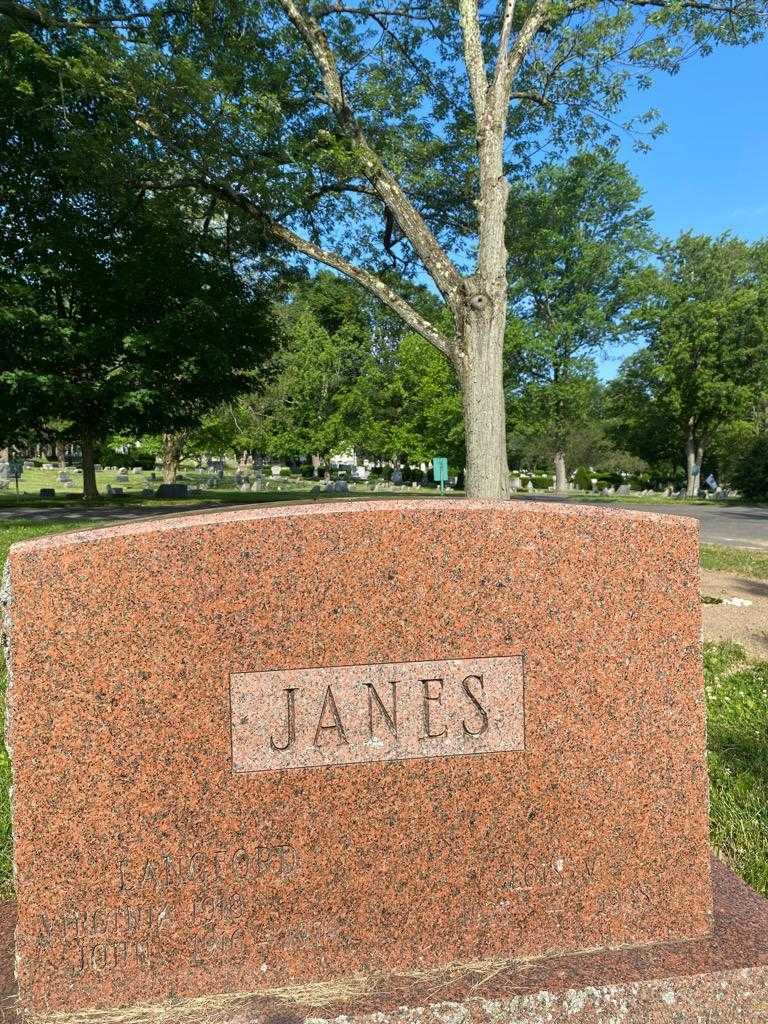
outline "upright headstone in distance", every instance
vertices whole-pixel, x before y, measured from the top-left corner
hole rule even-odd
[[[702,686],[697,528],[693,521],[638,513],[535,504],[421,501],[320,504],[219,513],[52,536],[11,548],[7,623],[13,672],[9,696],[18,927],[17,970],[22,1008],[36,1013],[110,1008],[388,973],[406,973],[500,958],[525,960],[581,952],[556,971],[582,971],[589,950],[673,941],[678,951],[694,948],[712,929]]]
[[[155,497],[162,499],[184,498],[188,497],[188,485],[185,483],[162,483],[156,490]]]

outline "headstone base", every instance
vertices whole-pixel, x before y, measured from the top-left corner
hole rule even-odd
[[[768,1022],[768,901],[752,891],[722,863],[713,861],[715,927],[711,938],[524,961],[463,964],[414,976],[375,979],[360,978],[281,991],[280,996],[231,994],[177,1002],[163,1006],[84,1011],[74,1014],[19,1016],[15,1008],[12,957],[14,906],[6,903],[0,922],[0,1024],[196,1024],[737,1024]]]

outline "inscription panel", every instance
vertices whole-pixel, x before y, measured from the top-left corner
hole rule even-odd
[[[147,976],[188,967],[263,972],[274,960],[277,951],[294,953],[350,938],[344,920],[301,916],[289,922],[269,912],[277,898],[288,902],[298,867],[295,853],[288,844],[272,847],[254,847],[255,858],[244,856],[250,851],[219,849],[213,854],[147,849],[148,859],[119,854],[103,871],[104,877],[112,876],[115,889],[40,909],[33,918],[30,931],[36,963],[44,963],[79,983],[100,978],[120,979],[132,973]],[[554,942],[575,936],[591,944],[610,942],[611,929],[630,907],[639,924],[648,920],[664,897],[654,893],[642,863],[635,858],[619,859],[602,850],[590,849],[577,858],[553,846],[544,857],[511,856],[497,891],[479,898],[465,919],[483,929],[500,926],[512,945],[520,941],[529,920],[536,918]],[[261,890],[257,880],[290,886]],[[478,879],[467,876],[461,886],[474,887]],[[269,862],[261,852],[275,850]]]
[[[524,679],[523,656],[512,656],[244,673],[231,675],[232,771],[253,772],[520,750],[524,749]]]

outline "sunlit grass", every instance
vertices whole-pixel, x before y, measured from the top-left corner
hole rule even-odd
[[[741,648],[731,643],[706,646],[704,660],[708,713],[708,735],[711,812],[711,840],[713,846],[753,888],[768,896],[768,662],[748,662]]]
[[[711,545],[702,545],[700,557],[701,566],[705,569],[734,573],[747,577],[759,579],[768,579],[768,552],[750,549]]]

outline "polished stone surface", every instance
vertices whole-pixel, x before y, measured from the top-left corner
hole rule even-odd
[[[231,676],[233,767],[235,772],[268,771],[430,757],[460,756],[524,749],[524,669],[522,656],[507,658],[484,658],[330,668],[306,668]]]
[[[488,961],[414,977],[355,978],[334,988],[308,988],[292,997],[256,996],[242,993],[156,1006],[137,1006],[120,1011],[113,1024],[311,1024],[576,1024],[764,1024],[768,1017],[768,901],[754,893],[721,862],[713,860],[714,928],[710,936],[696,940],[511,963]],[[15,905],[0,905],[0,1024],[18,1024],[12,957]],[[55,1024],[106,1024],[107,1015],[92,1011],[59,1020]],[[338,996],[345,987],[350,991],[344,999]],[[32,1014],[29,1024],[41,1019]]]
[[[437,501],[381,502],[236,511],[59,536],[17,546],[11,552],[13,675],[10,740],[13,751],[15,851],[19,905],[18,966],[22,1003],[37,1010],[110,1006],[394,971],[405,972],[469,960],[538,957],[587,949],[702,937],[711,926],[696,526],[688,520],[592,508]],[[233,771],[231,678],[263,673],[485,658],[524,659],[524,749],[353,764],[280,770]],[[462,719],[473,732],[483,723],[469,702]],[[506,715],[520,717],[520,703],[511,699]]]

